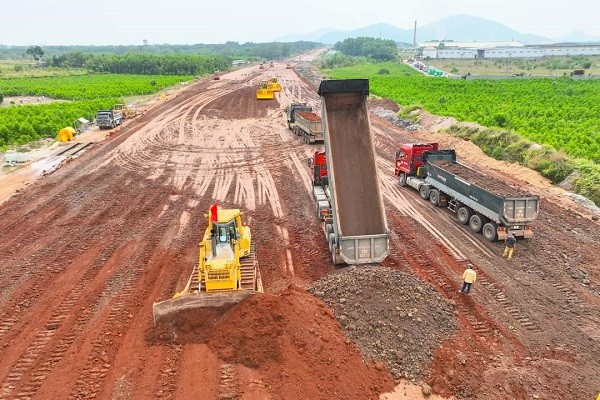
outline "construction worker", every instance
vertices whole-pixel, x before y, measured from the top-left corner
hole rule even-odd
[[[475,283],[476,279],[476,272],[475,272],[473,264],[468,263],[470,264],[467,264],[467,268],[463,273],[462,278],[463,276],[463,285],[461,290],[459,290],[460,293],[464,293],[469,294],[472,284]]]
[[[512,233],[509,233],[505,240],[505,247],[502,257],[506,257],[510,260],[512,257],[516,243],[516,239]]]

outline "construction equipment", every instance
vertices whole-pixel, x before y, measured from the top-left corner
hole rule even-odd
[[[530,224],[536,219],[539,211],[539,197],[524,193],[507,185],[503,182],[493,180],[483,173],[458,162],[455,150],[451,149],[439,150],[438,143],[410,144],[403,144],[395,156],[395,174],[401,186],[409,186],[417,190],[422,198],[429,201],[435,206],[446,206],[454,213],[461,224],[468,225],[473,232],[481,232],[487,241],[504,240],[509,232],[516,236],[528,238],[533,236]]]
[[[208,218],[208,225],[199,246],[199,254],[198,261],[184,289],[174,295],[172,299],[154,303],[153,308],[154,322],[169,316],[175,316],[179,311],[193,309],[217,308],[222,311],[244,299],[254,294],[263,292],[262,282],[251,238],[250,228],[242,223],[241,217],[243,213],[238,209],[219,209],[215,204],[209,209],[209,213],[204,215]]]
[[[349,80],[325,80],[321,82],[318,92],[322,99],[322,112],[324,135],[325,152],[316,152],[310,162],[313,179],[313,193],[319,218],[324,222],[323,227],[334,264],[362,264],[381,263],[389,254],[389,235],[383,202],[380,190],[373,140],[371,134],[367,98],[369,91],[368,79],[351,79]]]
[[[291,103],[285,110],[286,112],[288,128],[292,130],[297,135],[302,137],[304,142],[308,144],[317,142],[322,142],[324,139],[322,121],[320,116],[312,112],[312,108],[305,103]]]
[[[108,128],[109,129],[115,128],[118,125],[122,124],[123,118],[123,112],[119,109],[116,108],[111,110],[101,110],[97,112],[96,118],[96,122],[99,128],[102,129]],[[122,106],[121,104],[116,106]]]
[[[261,81],[260,86],[261,87],[256,90],[256,99],[259,100],[270,100],[274,99],[274,92],[270,90],[269,91],[268,81]]]
[[[133,117],[137,116],[137,110],[134,109],[126,106],[125,104],[121,103],[120,104],[116,104],[113,109],[116,112],[121,112],[123,117],[123,119],[133,118]]]
[[[220,78],[219,71],[215,71],[213,75],[213,80],[220,80]]]
[[[282,86],[281,85],[276,77],[273,77],[268,83],[268,89],[273,92],[278,92],[282,90]]]
[[[70,127],[65,127],[60,130],[59,131],[57,135],[57,141],[60,142],[66,142],[74,140],[74,135],[76,134],[76,130],[74,128]]]

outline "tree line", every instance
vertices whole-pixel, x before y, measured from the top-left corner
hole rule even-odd
[[[219,71],[229,70],[231,64],[231,58],[223,55],[205,55],[179,54],[165,55],[130,53],[120,55],[114,54],[93,54],[76,52],[53,56],[49,61],[50,66],[60,67],[85,68],[94,73],[132,74],[153,75],[203,75]]]
[[[395,41],[368,37],[360,37],[356,38],[349,38],[335,44],[334,49],[348,56],[352,56],[356,57],[360,56],[369,58],[378,61],[389,61],[397,58],[398,50],[397,45]]]
[[[130,53],[141,54],[158,54],[167,55],[190,54],[216,54],[238,58],[255,58],[276,59],[288,57],[298,53],[312,50],[324,46],[320,43],[306,41],[255,43],[251,42],[243,43],[229,41],[222,44],[204,44],[182,45],[160,44],[153,45],[149,44],[120,46],[47,46],[41,48],[35,48],[35,56],[42,54],[48,58],[70,53],[126,55]],[[8,46],[0,45],[0,59],[8,59],[25,58],[29,56],[34,56],[30,46]]]

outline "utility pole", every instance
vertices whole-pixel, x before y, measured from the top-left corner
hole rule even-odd
[[[507,61],[506,72],[506,76],[508,76],[509,64],[510,66],[511,58],[511,54],[513,53],[509,52],[509,56]]]

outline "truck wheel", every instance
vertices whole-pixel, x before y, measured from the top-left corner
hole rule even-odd
[[[482,216],[479,214],[474,214],[470,217],[469,221],[469,225],[470,229],[474,232],[480,232],[484,224],[484,220]]]
[[[457,219],[461,224],[465,225],[470,222],[469,221],[473,213],[472,212],[470,208],[466,206],[461,206],[457,211],[456,215]]]
[[[429,193],[429,199],[432,205],[437,206],[440,204],[440,192],[436,189],[431,189]]]
[[[333,231],[333,225],[329,223],[325,225],[325,228],[328,238],[330,234],[333,233],[334,229]]]
[[[482,234],[485,239],[491,242],[495,241],[497,238],[497,225],[493,222],[488,222],[483,226],[482,230]]]
[[[427,185],[422,185],[419,187],[419,191],[420,197],[424,199],[425,200],[429,199],[429,189]]]
[[[407,185],[406,178],[406,174],[402,172],[400,174],[399,172],[398,179],[399,185],[404,187],[405,186]]]

